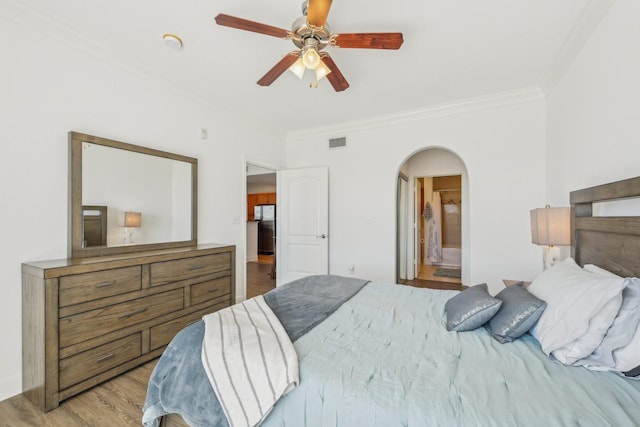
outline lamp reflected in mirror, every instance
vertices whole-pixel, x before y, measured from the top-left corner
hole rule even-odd
[[[141,213],[139,212],[127,211],[129,212],[125,212],[124,218],[125,236],[125,244],[129,245],[135,243],[133,237],[134,229],[141,227]]]

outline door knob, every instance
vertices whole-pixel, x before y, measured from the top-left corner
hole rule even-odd
[[[324,234],[318,235],[317,234],[316,238],[320,238],[325,239],[326,237],[327,236],[323,233]]]

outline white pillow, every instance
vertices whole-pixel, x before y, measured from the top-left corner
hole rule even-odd
[[[613,352],[613,356],[615,361],[615,369],[622,372],[626,372],[640,366],[640,326],[636,331],[628,345]]]
[[[626,285],[622,293],[623,300],[618,315],[604,337],[601,344],[597,347],[591,355],[577,363],[581,365],[591,365],[610,368],[617,369],[613,352],[629,345],[632,340],[640,322],[640,279],[634,278],[629,278],[624,280]],[[636,361],[636,366],[640,364],[640,353],[637,353]],[[640,335],[637,340],[640,342]],[[625,367],[629,364],[624,363]]]
[[[618,314],[623,300],[622,293],[620,293],[607,302],[599,312],[592,317],[588,324],[588,328],[586,332],[572,343],[561,348],[554,350],[551,354],[560,362],[567,365],[571,365],[582,359],[587,357],[593,353],[601,344],[605,336],[612,325]]]
[[[622,278],[622,277],[615,274],[596,265],[592,264],[585,264],[583,268],[583,269],[592,273],[599,274],[602,276],[607,277]]]
[[[613,321],[621,303],[621,293],[624,286],[624,279],[597,275],[584,270],[578,266],[572,258],[568,258],[539,275],[528,288],[533,295],[547,302],[547,308],[531,331],[532,335],[539,341],[544,352],[548,355],[555,350],[566,349],[557,353],[562,357],[567,356],[566,361],[575,360],[588,356],[599,344],[610,325],[605,323],[609,320]],[[592,319],[606,307],[606,311],[593,321],[592,326],[598,330],[587,335],[583,341],[579,341],[589,330]]]

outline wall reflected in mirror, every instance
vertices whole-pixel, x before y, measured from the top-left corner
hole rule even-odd
[[[101,246],[114,247],[126,245],[137,245],[191,240],[192,176],[191,163],[87,142],[82,142],[82,191],[84,247]],[[126,226],[125,217],[128,212],[144,213],[144,224]],[[95,215],[96,207],[106,208],[106,214]],[[106,222],[106,228],[100,229],[102,221]],[[103,233],[106,239],[102,239]]]

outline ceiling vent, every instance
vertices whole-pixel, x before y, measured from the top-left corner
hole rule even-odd
[[[346,137],[341,137],[337,138],[331,138],[329,141],[329,149],[339,148],[343,148],[346,147]]]

